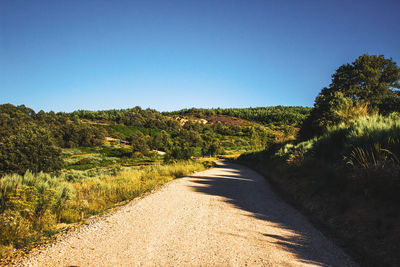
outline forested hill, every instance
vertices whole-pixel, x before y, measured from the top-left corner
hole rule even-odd
[[[267,127],[226,115],[216,116],[210,120],[199,120],[193,117],[162,114],[155,110],[136,107],[130,109],[95,111],[79,110],[71,113],[37,112],[23,105],[17,106],[10,104],[2,104],[0,108],[0,174],[15,173],[23,174],[29,169],[35,173],[40,171],[51,172],[75,166],[66,166],[62,159],[63,155],[61,149],[65,150],[83,147],[98,148],[104,150],[105,156],[116,155],[125,162],[135,163],[140,159],[151,156],[149,152],[155,150],[166,151],[165,161],[174,160],[189,159],[195,156],[231,153],[262,149],[274,140],[285,140],[294,138],[296,131],[292,126],[280,128],[276,127]],[[103,148],[105,143],[114,142],[124,144],[128,147],[113,147]],[[92,163],[85,159],[87,167],[93,167]],[[109,164],[110,159],[102,160],[103,165]]]
[[[178,128],[179,123],[163,115],[159,112],[155,110],[151,109],[143,109],[137,106],[129,109],[119,109],[94,111],[84,110],[79,110],[75,111],[70,114],[72,118],[77,119],[81,119],[96,120],[112,122],[116,124],[123,124],[127,125],[143,127],[148,128],[155,128],[167,130],[172,130]]]
[[[310,107],[292,106],[273,106],[269,107],[241,108],[228,108],[206,109],[201,109],[193,108],[170,112],[164,112],[163,115],[172,115],[191,116],[199,118],[217,116],[228,116],[247,120],[260,123],[266,125],[287,125],[300,126],[305,119],[310,113],[311,109]]]

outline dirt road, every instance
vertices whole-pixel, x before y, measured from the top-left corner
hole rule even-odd
[[[264,178],[246,167],[229,163],[222,163],[219,167],[202,172],[189,177],[175,180],[156,192],[131,203],[93,223],[68,234],[56,243],[29,256],[24,263],[29,266],[355,266],[344,253],[330,242],[318,231],[298,212],[278,198],[271,190]]]

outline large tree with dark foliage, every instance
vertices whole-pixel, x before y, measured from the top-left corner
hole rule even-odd
[[[133,152],[145,152],[149,150],[149,148],[147,142],[148,142],[145,135],[140,131],[135,131],[132,137],[132,148]]]
[[[350,109],[353,107],[367,106],[372,110],[376,110],[383,114],[387,114],[394,111],[400,111],[400,69],[392,59],[388,59],[383,56],[369,55],[365,54],[357,58],[354,62],[340,66],[332,76],[332,82],[328,88],[324,88],[317,97],[311,114],[303,124],[300,134],[303,139],[324,133],[327,128],[342,121],[344,117],[339,115],[343,109]],[[357,108],[354,108],[355,112],[357,112]]]
[[[221,141],[216,138],[207,138],[209,139],[205,141],[203,146],[202,149],[202,155],[205,156],[213,156],[219,154],[223,154],[224,152],[223,148],[221,145]]]
[[[62,164],[61,153],[61,149],[57,147],[51,134],[47,129],[29,124],[19,128],[15,134],[9,135],[0,139],[0,174],[11,173],[16,173],[23,174],[28,170],[36,173],[41,171],[48,172],[59,170]]]
[[[59,169],[61,165],[60,154],[60,147],[97,146],[103,143],[106,132],[104,128],[81,123],[74,123],[68,120],[68,114],[40,111],[37,113],[23,105],[19,106],[15,106],[11,104],[0,105],[0,174],[15,172],[22,173],[29,169],[33,172],[43,171],[48,172]]]

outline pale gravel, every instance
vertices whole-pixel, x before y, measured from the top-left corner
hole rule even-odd
[[[241,165],[220,162],[219,167],[201,172],[189,177],[174,180],[155,192],[137,201],[133,201],[114,212],[109,213],[90,224],[62,236],[61,240],[27,256],[22,265],[27,266],[357,266],[344,253],[310,224],[305,217],[274,194],[265,179],[255,172]]]

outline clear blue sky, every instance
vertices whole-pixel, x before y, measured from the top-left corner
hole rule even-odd
[[[261,0],[180,0],[141,1],[127,0],[48,0],[0,0],[0,103],[24,104],[36,110],[71,111],[78,109],[98,110],[139,106],[153,108],[162,111],[194,107],[248,107],[278,105],[293,105],[312,106],[316,96],[323,87],[329,85],[333,73],[342,64],[354,61],[361,54],[382,54],[400,63],[400,0],[353,1]]]

